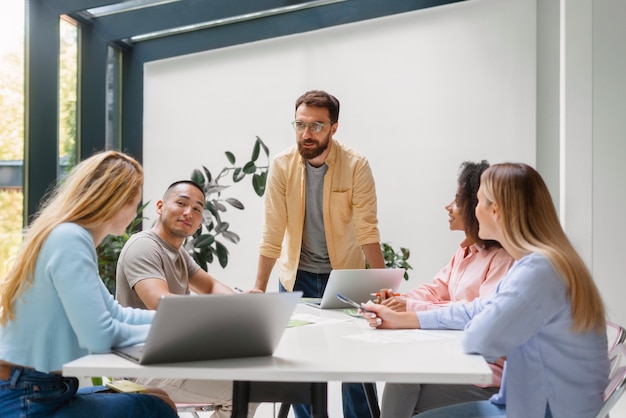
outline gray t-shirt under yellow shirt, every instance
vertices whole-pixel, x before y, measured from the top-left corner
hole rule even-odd
[[[320,167],[313,167],[306,161],[306,177],[305,210],[304,222],[302,242],[299,265],[298,268],[311,273],[329,273],[332,269],[327,247],[323,215],[323,198],[324,178],[329,166],[325,164]]]
[[[156,278],[166,281],[170,292],[174,294],[189,295],[189,277],[193,276],[200,268],[183,247],[176,249],[162,239],[152,230],[139,232],[131,236],[125,245],[118,260],[116,276],[116,299],[124,306],[146,309],[144,304],[133,289],[138,282],[147,278]]]

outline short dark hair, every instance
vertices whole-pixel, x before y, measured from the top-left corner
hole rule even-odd
[[[193,181],[189,180],[178,180],[180,181],[176,181],[169,185],[164,194],[163,198],[165,199],[170,193],[172,189],[181,184],[187,184],[192,186],[196,188],[201,192],[203,196],[203,200],[206,200],[206,196],[204,191],[202,187]]]
[[[330,94],[322,90],[311,90],[306,92],[296,100],[295,109],[297,110],[300,105],[303,104],[310,106],[322,107],[327,109],[332,123],[336,123],[338,121],[339,115],[340,104],[337,98]]]

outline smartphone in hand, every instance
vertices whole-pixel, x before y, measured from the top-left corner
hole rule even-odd
[[[339,300],[365,312],[372,312],[365,308],[360,304],[341,294],[342,293],[337,293],[336,295]]]

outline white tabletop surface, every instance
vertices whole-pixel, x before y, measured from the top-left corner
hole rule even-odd
[[[292,318],[313,321],[309,324],[287,328],[273,357],[244,358],[141,366],[113,354],[90,355],[65,364],[63,368],[63,375],[82,377],[89,376],[159,377],[219,380],[316,382],[339,381],[366,382],[380,381],[400,383],[435,383],[486,384],[491,383],[491,370],[481,356],[463,354],[460,343],[461,331],[401,330],[375,330],[368,327],[364,319],[347,315],[340,310],[321,310],[299,303]]]

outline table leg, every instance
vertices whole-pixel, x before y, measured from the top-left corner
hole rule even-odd
[[[374,418],[380,418],[380,410],[377,397],[374,386],[375,383],[362,383],[365,393],[371,417]]]
[[[296,403],[311,404],[312,418],[328,418],[327,382],[265,382],[233,381],[233,398],[232,403],[233,407],[231,418],[246,418],[248,409],[249,402],[260,402],[269,401],[274,402],[278,401],[290,404]]]
[[[291,405],[290,403],[282,402],[278,413],[277,418],[287,418],[288,416]]]
[[[328,410],[327,387],[327,383],[325,382],[321,383],[311,383],[311,396],[312,414],[312,418],[328,418]]]
[[[250,399],[249,400],[250,388],[250,382],[244,381],[233,381],[233,390],[232,409],[231,418],[247,418],[248,406]]]

